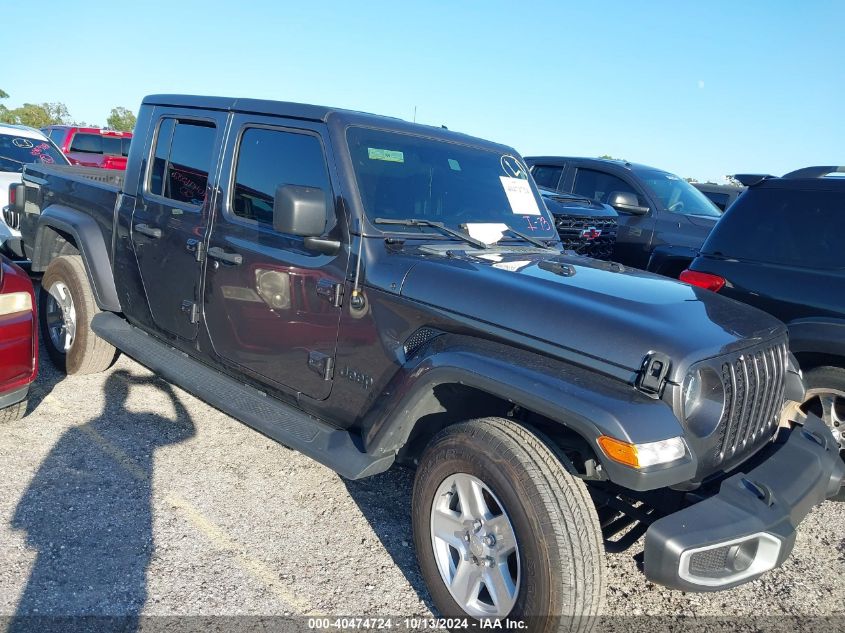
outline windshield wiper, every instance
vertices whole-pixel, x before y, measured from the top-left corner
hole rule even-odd
[[[557,249],[538,239],[527,235],[516,230],[510,227],[506,228],[509,232],[517,237],[529,242],[530,243],[543,249],[550,250],[557,250]]]
[[[487,249],[488,247],[485,243],[470,236],[460,231],[448,227],[441,222],[437,222],[423,219],[404,219],[376,218],[372,221],[376,224],[384,224],[415,227],[429,227],[434,228],[449,236],[457,238],[478,249]]]

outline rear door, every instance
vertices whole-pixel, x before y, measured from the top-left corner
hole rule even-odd
[[[327,160],[329,141],[322,124],[249,115],[235,115],[222,170],[225,195],[219,201],[210,237],[205,277],[204,318],[216,357],[274,388],[287,388],[316,399],[325,399],[330,393],[341,308],[339,298],[343,290],[349,254],[346,246],[333,256],[306,250],[300,237],[278,233],[272,227],[273,200],[276,187],[285,184],[319,187],[325,192],[330,207],[326,234],[341,240],[346,231],[339,223],[343,216],[335,206],[340,201],[333,165]]]
[[[216,190],[213,185],[226,123],[226,113],[174,109],[158,114],[145,179],[134,208],[131,227],[132,242],[150,309],[156,326],[166,332],[191,341],[196,337],[199,313],[198,300],[201,266],[197,251],[205,235]]]

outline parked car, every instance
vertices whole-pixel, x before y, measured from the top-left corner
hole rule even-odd
[[[749,175],[736,176],[750,187],[728,211],[704,244],[701,253],[681,276],[682,280],[765,310],[786,323],[789,329],[790,348],[799,360],[807,387],[803,408],[826,420],[841,447],[845,447],[845,290],[845,179],[828,175],[845,173],[845,167],[813,167],[792,172],[780,178]]]
[[[24,126],[5,124],[0,124],[0,209],[4,209],[8,204],[9,185],[20,182],[23,166],[28,163],[37,162],[48,164],[68,165],[69,163],[58,148],[43,134],[37,130]],[[13,257],[21,257],[19,242],[20,235],[16,221],[9,221],[3,213],[0,217],[0,253],[4,252]]]
[[[118,349],[254,428],[353,479],[379,474],[398,461],[416,467],[411,519],[420,567],[438,611],[463,621],[470,618],[548,616],[537,628],[569,628],[570,619],[598,615],[604,599],[604,547],[620,552],[645,534],[644,572],[655,583],[690,591],[707,591],[740,585],[783,563],[793,546],[797,524],[817,504],[841,490],[845,463],[824,447],[834,441],[824,422],[811,414],[797,430],[777,429],[785,401],[803,399],[803,385],[787,349],[786,327],[768,314],[709,292],[641,271],[563,252],[549,212],[515,149],[439,128],[337,109],[259,100],[157,94],[143,101],[122,185],[97,183],[84,168],[28,166],[23,180],[35,207],[23,217],[24,244],[35,271],[42,271],[42,320],[65,336],[44,336],[51,359],[70,374],[102,371],[112,363]],[[740,392],[724,377],[727,365],[748,373],[750,358],[763,358],[768,381],[749,379]],[[369,329],[370,337],[348,337],[349,330]]]
[[[42,129],[61,149],[72,164],[82,166],[121,170],[125,169],[132,136],[132,132],[123,132],[91,127],[82,127],[63,125],[51,125]]]
[[[0,254],[0,422],[16,421],[25,415],[27,407],[27,398],[30,385],[36,378],[38,362],[38,350],[36,305],[33,286],[27,274],[10,260]]]
[[[540,188],[539,192],[554,219],[554,224],[564,248],[580,254],[598,259],[607,260],[612,258],[614,245],[616,240],[618,215],[612,207],[581,196],[561,193]]]
[[[695,256],[698,249],[721,215],[721,211],[707,198],[683,179],[663,170],[619,160],[547,156],[526,158],[533,177],[540,187],[583,196],[608,204],[619,213],[619,224],[613,258],[621,263],[676,278]]]
[[[732,205],[741,194],[745,191],[746,187],[742,186],[728,185],[721,185],[713,183],[702,183],[696,182],[691,184],[700,191],[723,212]]]

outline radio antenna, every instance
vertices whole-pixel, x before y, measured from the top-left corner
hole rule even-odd
[[[357,227],[359,239],[359,246],[357,255],[356,268],[350,302],[351,307],[357,310],[363,309],[365,305],[365,299],[359,288],[361,265],[362,255],[362,251],[364,239],[361,220],[357,219]]]

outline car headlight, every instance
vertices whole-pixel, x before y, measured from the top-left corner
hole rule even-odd
[[[32,311],[32,302],[30,294],[26,292],[12,292],[14,293],[0,294],[0,316],[8,315],[20,312]]]
[[[722,417],[725,405],[725,395],[724,386],[720,376],[712,368],[702,368],[691,371],[686,377],[682,386],[682,398],[683,416],[689,428],[697,435],[705,438],[716,430]]]

